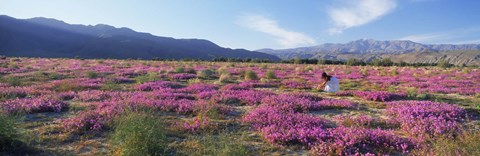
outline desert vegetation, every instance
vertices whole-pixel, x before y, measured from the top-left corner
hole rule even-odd
[[[405,67],[392,65],[378,66],[353,66],[358,62],[351,60],[349,65],[302,64],[300,60],[297,64],[272,63],[170,61],[69,59],[5,58],[0,61],[0,135],[1,155],[30,154],[61,155],[275,155],[480,155],[480,69],[472,67],[453,67],[448,65],[416,67]],[[315,87],[322,82],[321,75],[323,71],[340,79],[341,91],[334,93],[319,92]]]

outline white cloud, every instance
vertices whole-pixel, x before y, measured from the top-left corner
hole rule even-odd
[[[345,30],[354,27],[363,25],[378,19],[392,10],[396,8],[397,4],[395,0],[343,0],[340,6],[336,6],[329,9],[327,12],[333,22],[335,26],[329,29],[328,32],[331,34],[337,34],[341,33]]]
[[[252,30],[265,33],[270,35],[276,37],[276,41],[285,48],[289,48],[303,46],[307,46],[315,44],[315,39],[305,34],[298,32],[286,30],[278,25],[277,21],[274,20],[261,15],[248,15],[240,17],[239,24],[248,28]]]

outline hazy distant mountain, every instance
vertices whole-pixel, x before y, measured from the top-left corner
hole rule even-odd
[[[311,58],[337,60],[346,60],[351,58],[362,59],[366,61],[376,58],[390,58],[393,60],[409,62],[417,62],[432,63],[444,58],[454,64],[464,64],[473,65],[480,64],[480,44],[466,44],[460,45],[444,44],[432,45],[400,40],[386,41],[380,41],[369,39],[362,39],[342,44],[336,44],[328,43],[316,46],[287,49],[281,49],[277,50],[271,49],[261,49],[256,51],[272,54],[278,56],[283,59],[302,58]]]
[[[280,59],[273,55],[241,49],[231,49],[221,47],[207,40],[197,39],[177,39],[166,37],[155,36],[148,33],[137,32],[128,28],[116,28],[112,26],[101,24],[92,26],[69,24],[58,20],[45,18],[17,19],[7,16],[0,16],[0,55],[13,56],[44,57],[69,57],[92,58],[133,58],[150,59],[155,58],[178,59],[188,58],[197,59],[210,59],[222,57],[227,58],[250,58],[267,59],[276,61]]]

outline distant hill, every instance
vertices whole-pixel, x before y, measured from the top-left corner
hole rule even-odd
[[[256,51],[272,54],[278,56],[283,59],[302,58],[310,58],[336,60],[347,60],[351,58],[362,59],[366,61],[369,61],[375,58],[390,58],[395,61],[404,61],[410,63],[416,62],[427,63],[434,63],[441,59],[448,60],[450,63],[459,65],[463,64],[470,65],[480,65],[480,44],[465,44],[461,45],[443,44],[433,45],[417,43],[416,42],[400,40],[386,41],[380,41],[369,39],[363,39],[341,44],[336,44],[330,43],[322,44],[317,46],[275,50],[273,49],[261,49]]]
[[[155,36],[148,33],[137,32],[128,28],[116,28],[112,26],[102,24],[94,25],[83,25],[69,24],[58,20],[45,18],[17,19],[4,15],[0,17],[0,55],[13,56],[36,57],[65,57],[70,58],[74,57],[87,58],[115,58],[122,59],[131,58],[150,59],[154,58],[173,59],[199,59],[210,60],[216,58],[249,58],[266,59],[274,61],[281,60],[273,55],[241,49],[231,49],[221,47],[207,40],[197,39],[177,39],[166,37]]]

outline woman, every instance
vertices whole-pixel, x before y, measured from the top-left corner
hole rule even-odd
[[[323,89],[326,92],[337,92],[339,89],[339,83],[338,79],[332,76],[328,75],[324,72],[322,74],[322,79],[325,81],[320,85],[319,89]]]

